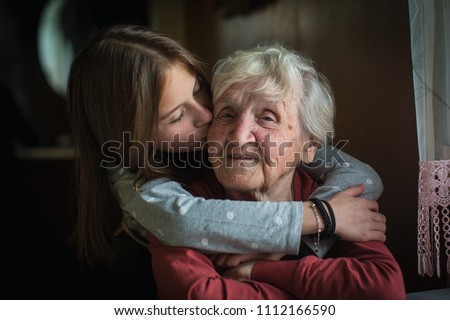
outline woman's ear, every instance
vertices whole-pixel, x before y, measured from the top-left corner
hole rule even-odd
[[[314,158],[318,147],[318,143],[315,141],[309,141],[305,146],[305,153],[304,162],[306,163],[310,163],[314,161]]]

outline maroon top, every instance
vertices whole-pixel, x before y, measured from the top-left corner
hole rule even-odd
[[[193,249],[181,247],[165,247],[155,237],[149,235],[150,249],[152,256],[153,270],[158,289],[158,298],[163,299],[405,299],[406,295],[402,273],[398,264],[384,243],[376,241],[357,243],[338,240],[324,259],[312,255],[292,260],[270,261],[260,261],[255,264],[252,273],[252,280],[238,281],[224,278],[214,267],[207,255]],[[194,182],[189,188],[193,195],[210,199],[225,199],[225,191],[212,174],[201,181]],[[293,177],[294,201],[306,201],[317,185],[304,171],[297,170]]]

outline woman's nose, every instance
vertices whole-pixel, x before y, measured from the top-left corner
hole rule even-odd
[[[250,142],[255,142],[256,138],[253,131],[254,127],[251,120],[247,117],[241,115],[241,116],[237,117],[230,126],[228,134],[228,140],[237,142],[241,145]]]

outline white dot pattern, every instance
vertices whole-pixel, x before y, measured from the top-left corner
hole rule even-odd
[[[279,216],[277,216],[274,220],[277,225],[281,225],[283,222],[282,218]]]
[[[252,243],[251,246],[251,248],[255,250],[259,248],[259,245],[256,243]]]
[[[181,206],[179,210],[180,215],[185,215],[187,211],[187,210],[186,206]]]
[[[208,239],[207,238],[203,238],[202,237],[201,242],[203,246],[207,246],[209,243]]]
[[[234,212],[230,211],[228,211],[226,215],[228,220],[233,220],[235,215]]]
[[[372,183],[374,182],[370,179],[366,179],[366,183],[370,185],[374,184]]]

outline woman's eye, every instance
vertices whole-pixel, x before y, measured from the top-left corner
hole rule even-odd
[[[218,118],[225,119],[232,119],[234,117],[233,113],[229,112],[230,111],[227,111],[219,113]]]
[[[272,115],[264,115],[260,118],[264,121],[267,122],[272,122],[276,121],[276,118]]]

